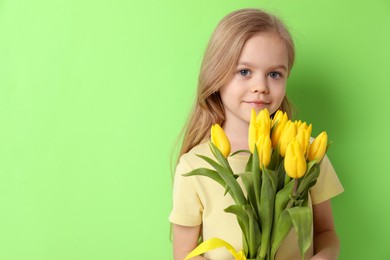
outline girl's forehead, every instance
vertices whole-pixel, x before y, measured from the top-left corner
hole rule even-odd
[[[274,33],[259,33],[248,39],[245,43],[241,52],[239,56],[238,63],[247,64],[258,65],[264,63],[268,64],[273,63],[287,67],[288,61],[288,50],[285,43],[281,37]]]

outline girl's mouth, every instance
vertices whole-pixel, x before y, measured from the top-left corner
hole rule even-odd
[[[269,103],[261,101],[249,101],[245,102],[256,108],[263,108],[268,105],[269,105]]]

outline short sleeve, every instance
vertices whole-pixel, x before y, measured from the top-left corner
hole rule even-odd
[[[177,165],[175,175],[173,187],[173,208],[169,217],[169,221],[174,224],[185,226],[197,226],[201,224],[202,220],[202,214],[203,208],[200,200],[194,186],[194,182],[196,179],[196,177],[186,177],[181,175],[188,172],[192,170],[186,160],[182,157]]]
[[[310,191],[311,198],[313,204],[318,204],[338,195],[344,191],[344,189],[328,157],[326,155],[322,161],[320,165],[320,174],[317,180],[317,182]]]

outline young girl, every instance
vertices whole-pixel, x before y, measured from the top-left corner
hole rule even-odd
[[[291,107],[286,95],[286,82],[294,62],[294,47],[292,39],[287,29],[276,17],[261,10],[253,9],[242,9],[229,14],[219,23],[212,36],[205,53],[199,77],[197,97],[194,108],[184,129],[183,141],[174,181],[173,206],[169,219],[173,226],[173,252],[175,260],[181,260],[197,246],[200,238],[204,240],[215,237],[221,238],[231,244],[238,251],[242,249],[242,234],[235,215],[223,211],[226,207],[235,204],[229,194],[224,196],[224,189],[218,183],[204,176],[185,177],[181,175],[197,168],[210,166],[196,155],[201,154],[209,157],[213,157],[209,147],[210,129],[212,125],[217,123],[222,126],[231,143],[232,151],[248,148],[248,129],[252,107],[258,112],[266,107],[272,115],[279,109],[286,112],[291,116]],[[320,176],[315,186],[311,189],[310,194],[313,210],[313,242],[304,259],[337,259],[339,252],[339,241],[334,228],[330,199],[343,191],[342,187],[327,157],[322,160]],[[279,249],[276,258],[289,260],[294,259],[301,259],[296,235],[292,229]],[[219,260],[232,259],[231,254],[224,248],[213,250],[192,259],[210,259]],[[243,172],[249,155],[239,154],[228,158],[234,172]]]

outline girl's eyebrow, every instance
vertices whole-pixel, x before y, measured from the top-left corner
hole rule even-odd
[[[287,71],[288,71],[287,67],[286,66],[281,64],[282,65],[277,65],[270,67],[272,71],[273,70],[282,69],[282,70]],[[253,67],[251,68],[256,67],[256,65],[252,63],[243,61],[241,62],[239,62],[237,66],[244,66]]]
[[[237,66],[244,65],[245,66],[254,67],[256,66],[252,63],[246,62],[239,62]]]
[[[274,69],[281,69],[287,71],[288,71],[287,67],[284,65],[278,65],[274,67],[271,68]]]

